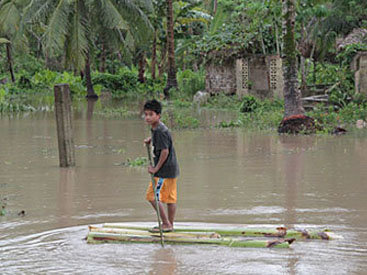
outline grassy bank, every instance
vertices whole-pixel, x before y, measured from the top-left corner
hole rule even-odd
[[[205,76],[203,71],[197,72],[186,70],[177,73],[179,88],[171,91],[171,101],[162,101],[164,106],[163,121],[167,123],[171,128],[180,129],[210,127],[226,128],[241,127],[253,131],[275,131],[283,117],[284,103],[280,100],[260,100],[250,95],[240,99],[236,96],[227,96],[223,94],[212,96],[199,108],[193,101],[194,92],[205,89]],[[0,113],[4,115],[18,113],[53,110],[53,86],[58,83],[69,83],[72,95],[74,109],[81,109],[86,107],[86,90],[85,83],[80,77],[68,72],[55,72],[47,70],[40,70],[32,75],[23,73],[17,74],[18,81],[14,84],[9,82],[0,86]],[[93,108],[94,115],[105,119],[114,118],[131,118],[140,116],[143,102],[147,99],[152,98],[162,99],[165,82],[165,78],[153,80],[148,77],[144,83],[140,83],[137,76],[139,72],[134,68],[130,69],[124,68],[116,74],[100,73],[96,72],[92,74],[95,91],[101,97],[98,101],[86,108]],[[319,105],[313,111],[307,112],[308,116],[315,118],[317,124],[323,127],[322,133],[331,132],[336,126],[348,129],[354,129],[357,120],[367,120],[367,104],[364,96],[351,94],[351,83],[344,81],[342,85],[336,86],[330,95],[331,101],[330,107]],[[320,70],[320,77],[326,73]],[[338,73],[333,75],[338,78]]]

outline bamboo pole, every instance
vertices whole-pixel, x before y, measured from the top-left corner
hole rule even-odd
[[[136,235],[140,235],[151,236],[160,237],[160,233],[158,232],[153,232],[142,230],[129,229],[121,228],[113,228],[99,227],[89,226],[90,233],[91,232],[108,233],[119,234]],[[214,232],[165,232],[163,233],[164,239],[171,238],[205,238],[219,238],[221,237],[218,233]]]
[[[164,241],[169,244],[198,244],[215,245],[219,245],[233,247],[243,247],[266,248],[289,248],[295,239],[283,239],[270,241],[268,240],[244,240],[232,238],[199,238],[181,237],[177,238],[173,237],[172,238],[168,238]],[[155,236],[142,235],[138,234],[122,234],[99,232],[89,232],[87,238],[87,242],[91,244],[108,243],[155,243],[160,242],[159,237]]]
[[[157,197],[156,189],[156,185],[155,181],[154,176],[155,175],[151,174],[152,187],[154,192],[155,205],[156,207],[157,219],[159,228],[161,243],[162,247],[164,247],[164,243],[162,226],[160,214],[159,201],[159,193]],[[153,165],[152,160],[150,148],[150,144],[146,144],[148,157],[149,159],[150,166],[152,166]]]
[[[327,240],[338,239],[343,238],[326,229],[322,230],[306,230],[288,229],[284,227],[270,228],[244,228],[246,227],[227,228],[211,227],[201,228],[185,227],[175,226],[175,232],[214,232],[220,235],[225,236],[233,236],[256,237],[274,237],[304,239],[320,239]],[[105,223],[102,227],[113,228],[126,228],[140,230],[149,230],[149,228],[145,226],[140,226],[128,225],[121,223]]]

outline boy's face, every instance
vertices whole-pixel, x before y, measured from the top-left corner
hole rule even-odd
[[[145,122],[150,125],[157,125],[155,124],[159,123],[160,119],[160,114],[158,114],[155,112],[150,110],[146,110],[144,111],[145,117]]]

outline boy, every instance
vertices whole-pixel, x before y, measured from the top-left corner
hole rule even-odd
[[[179,168],[173,144],[171,135],[168,129],[160,120],[162,107],[160,103],[156,100],[146,101],[144,106],[145,122],[151,126],[152,136],[144,140],[145,144],[150,144],[152,141],[153,149],[154,167],[150,166],[148,168],[148,172],[154,175],[157,192],[159,196],[159,206],[163,232],[169,232],[173,231],[173,224],[176,211],[177,189],[176,180],[179,174]],[[156,207],[153,187],[151,182],[147,190],[146,199],[151,203],[154,208]],[[167,215],[162,203],[162,202],[167,204],[168,215]],[[154,227],[151,231],[159,232],[159,227]]]

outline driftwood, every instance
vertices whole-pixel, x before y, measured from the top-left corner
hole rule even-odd
[[[301,99],[303,103],[303,106],[305,110],[311,110],[315,108],[315,105],[322,103],[323,104],[326,106],[329,106],[330,101],[329,100],[329,93],[339,85],[340,85],[340,82],[338,82],[330,86],[325,90],[323,90],[322,94],[320,94],[304,97]]]

